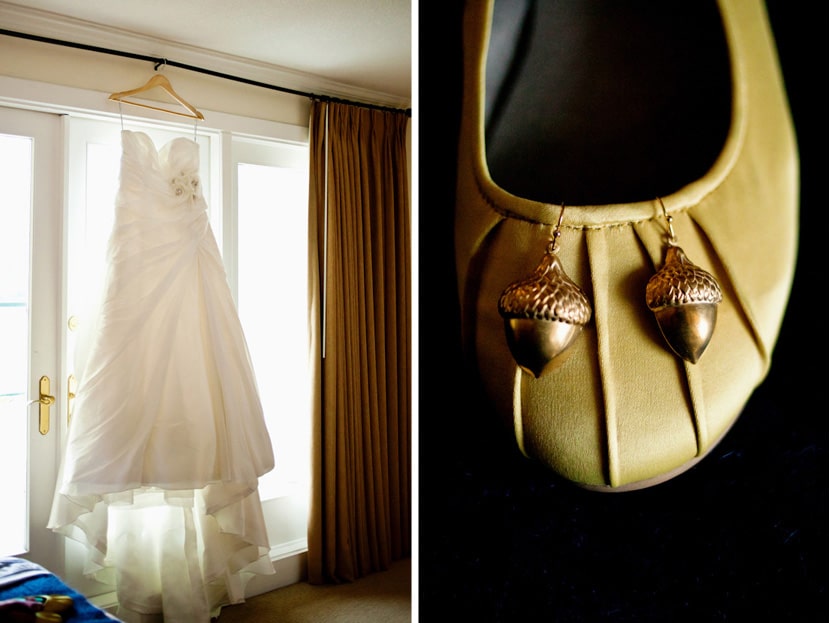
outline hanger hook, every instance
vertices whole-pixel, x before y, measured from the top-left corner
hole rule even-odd
[[[167,62],[166,58],[162,58],[155,63],[154,68],[155,71],[158,71],[160,66],[166,66]]]

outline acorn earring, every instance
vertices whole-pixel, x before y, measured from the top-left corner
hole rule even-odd
[[[499,313],[503,317],[507,341],[512,355],[521,368],[536,378],[540,377],[550,362],[570,346],[590,319],[592,310],[585,293],[567,275],[562,268],[557,253],[564,208],[564,204],[545,253],[532,274],[525,278],[510,284],[502,293],[498,302]]]
[[[654,313],[661,332],[670,347],[677,355],[693,364],[697,362],[710,342],[715,327],[718,305],[722,300],[722,291],[717,281],[711,274],[689,261],[682,249],[677,245],[671,217],[667,212],[662,200],[658,198],[668,225],[668,246],[663,267],[648,281],[646,288],[646,303]]]

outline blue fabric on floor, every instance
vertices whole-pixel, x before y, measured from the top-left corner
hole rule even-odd
[[[65,623],[75,623],[102,622],[111,623],[118,620],[95,606],[83,595],[70,587],[58,577],[44,569],[41,575],[30,575],[19,580],[12,579],[7,585],[0,574],[0,600],[10,599],[38,595],[68,595],[72,597],[74,602],[74,609],[69,613],[62,613]],[[0,612],[0,623],[5,620],[2,612]],[[13,559],[2,559],[6,561]]]

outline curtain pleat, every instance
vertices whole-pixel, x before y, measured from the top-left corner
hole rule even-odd
[[[389,567],[391,562],[411,555],[411,391],[410,208],[406,143],[407,115],[338,103],[314,101],[310,112],[310,233],[314,243],[311,258],[311,341],[314,381],[313,467],[308,556],[309,582],[318,584],[349,581]]]

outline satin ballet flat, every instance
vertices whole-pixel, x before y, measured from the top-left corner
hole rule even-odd
[[[74,605],[74,601],[72,597],[68,595],[35,595],[28,598],[41,606],[43,612],[52,612],[56,613],[67,612],[73,609]]]
[[[67,595],[33,595],[31,596],[8,599],[0,602],[0,621],[42,623],[60,623],[64,620],[64,616],[71,616],[74,611],[74,601],[72,597]]]
[[[655,485],[680,475],[706,456],[730,430],[754,390],[767,375],[792,285],[797,248],[799,176],[796,138],[764,2],[757,0],[721,0],[717,3],[583,2],[500,2],[485,0],[466,3],[463,20],[463,90],[456,179],[455,258],[464,352],[486,401],[501,418],[522,453],[578,486],[597,491],[628,491]],[[585,294],[581,325],[546,351],[542,341],[570,320],[560,304],[563,291]],[[669,262],[678,262],[678,248],[688,263],[664,275],[659,296],[645,297],[650,280]],[[526,340],[532,355],[545,354],[529,368],[515,358],[526,353],[511,342]],[[503,293],[519,290],[526,304],[499,303]],[[510,322],[522,314],[531,321],[511,336]],[[683,314],[665,313],[665,305],[686,304]],[[574,286],[560,289],[559,268]],[[670,341],[694,342],[687,350]],[[696,284],[707,284],[702,299]]]

